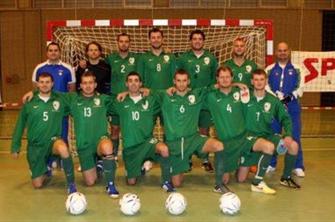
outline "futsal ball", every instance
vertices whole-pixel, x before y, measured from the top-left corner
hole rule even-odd
[[[127,193],[123,195],[119,202],[121,212],[126,215],[135,215],[140,209],[141,205],[139,197],[135,194],[129,193]]]
[[[233,215],[239,212],[241,204],[241,202],[238,196],[235,194],[231,192],[229,192],[224,194],[223,194],[220,199],[220,208],[223,213],[229,215]]]
[[[185,198],[182,194],[178,193],[171,193],[166,200],[165,205],[166,208],[169,213],[173,215],[178,215],[182,214],[185,210],[187,205],[187,202]]]
[[[84,194],[83,194],[79,192],[76,192],[69,195],[68,196],[65,204],[67,212],[68,212],[73,215],[78,215],[82,213],[86,210],[87,206],[87,202]]]

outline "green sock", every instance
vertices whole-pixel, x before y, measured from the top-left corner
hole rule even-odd
[[[115,178],[116,164],[114,158],[115,157],[111,157],[112,155],[108,156],[104,156],[103,159],[104,173],[105,179],[107,183],[112,182],[114,182]]]
[[[118,156],[119,142],[119,138],[115,139],[112,139],[113,149],[113,154],[116,158]]]
[[[257,171],[255,176],[252,182],[255,185],[259,184],[262,181],[265,174],[268,166],[269,166],[272,156],[273,155],[265,154],[263,153],[259,159],[258,162],[257,167]]]
[[[170,158],[168,156],[167,158],[161,157],[160,160],[161,173],[161,177],[163,184],[166,181],[171,182],[171,177],[170,170],[171,166],[170,162]]]
[[[288,153],[286,153],[285,158],[285,164],[282,178],[287,178],[291,177],[292,171],[295,165],[296,160],[297,156],[298,155],[292,155]]]
[[[62,159],[63,163],[63,166],[66,179],[67,183],[67,184],[74,183],[74,168],[72,159],[71,154],[68,158],[64,158]]]
[[[221,186],[222,184],[222,179],[224,172],[224,164],[223,151],[218,151],[220,152],[215,152],[214,160],[215,172],[215,184]]]

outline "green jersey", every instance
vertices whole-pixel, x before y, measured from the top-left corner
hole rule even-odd
[[[110,108],[111,114],[115,114],[119,115],[120,119],[120,123],[122,136],[123,140],[123,145],[125,149],[136,145],[142,143],[152,136],[154,125],[153,119],[156,114],[159,110],[159,105],[156,101],[152,96],[144,97],[135,103],[134,100],[128,96],[121,102],[115,100]]]
[[[214,83],[215,81],[216,69],[217,71],[218,64],[217,60],[213,54],[212,54],[207,50],[205,50],[203,54],[199,57],[196,56],[192,50],[189,50],[181,55],[178,59],[177,65],[178,69],[183,69],[187,71],[190,76],[191,84],[189,85],[193,88],[198,88],[207,86]]]
[[[204,105],[210,112],[212,116],[217,133],[218,137],[221,141],[227,141],[235,138],[243,134],[246,130],[245,126],[244,113],[244,107],[241,101],[240,97],[240,91],[238,87],[233,87],[231,91],[227,94],[222,92],[218,89],[213,90],[208,93],[205,99]]]
[[[235,63],[233,59],[232,59],[225,61],[224,65],[227,66],[232,69],[233,75],[233,82],[238,83],[242,83],[246,85],[250,88],[254,88],[253,87],[251,83],[251,73],[255,70],[257,69],[257,65],[254,61],[250,60],[245,60],[243,64],[240,66],[239,66]]]
[[[170,53],[165,53],[163,52],[158,56],[154,54],[150,51],[148,51],[140,56],[138,66],[138,71],[141,75],[144,86],[153,89],[166,89],[172,86],[173,82],[173,78],[176,68],[176,60],[174,55]]]
[[[271,125],[274,119],[279,121],[283,127],[285,132],[284,136],[292,136],[292,123],[289,115],[280,100],[274,96],[266,92],[265,97],[258,101],[256,97],[252,94],[249,103],[245,105],[246,111],[246,126],[248,131],[257,136],[267,136],[275,134],[272,129]]]
[[[137,62],[138,58],[136,54],[131,52],[128,53],[127,57],[123,58],[122,58],[118,52],[115,52],[111,54],[104,60],[110,65],[111,69],[111,93],[112,95],[116,95],[121,92],[127,91],[127,88],[125,84],[127,75],[132,71],[136,71],[137,67]]]
[[[28,145],[33,147],[38,146],[43,146],[49,144],[53,137],[60,137],[62,128],[62,120],[65,115],[67,111],[65,106],[62,97],[57,94],[52,92],[50,97],[48,101],[44,101],[39,97],[38,93],[34,94],[34,95],[31,101],[26,103],[21,110],[19,115],[13,135],[12,143],[11,148],[11,152],[19,152],[21,145],[21,138],[23,134],[25,127],[27,127],[27,133]]]
[[[160,98],[159,99],[163,116],[164,124],[164,129],[167,140],[168,141],[179,139],[183,137],[187,137],[196,134],[198,131],[198,122],[200,111],[203,105],[204,96],[207,91],[208,90],[199,88],[189,91],[186,95],[182,96],[175,94],[170,96],[165,92],[158,94]]]
[[[94,144],[103,136],[108,135],[108,129],[107,112],[111,102],[111,97],[103,94],[95,93],[95,95],[91,97],[86,97],[79,93],[70,93],[65,95],[68,100],[68,102],[70,109],[70,113],[73,118],[74,122],[74,126],[77,146],[79,151],[86,149],[88,145]],[[93,148],[96,149],[96,147]]]

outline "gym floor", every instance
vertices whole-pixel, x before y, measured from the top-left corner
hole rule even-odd
[[[268,195],[250,192],[250,182],[253,175],[251,173],[248,182],[239,184],[233,178],[229,186],[239,197],[242,203],[240,213],[234,216],[228,216],[221,213],[219,209],[219,202],[220,194],[212,192],[214,181],[214,175],[206,172],[201,168],[198,160],[194,159],[194,169],[185,175],[185,184],[177,190],[186,197],[188,204],[186,212],[179,216],[172,216],[167,213],[164,206],[167,195],[160,187],[160,170],[157,165],[145,176],[141,178],[136,186],[127,186],[125,182],[124,171],[122,160],[117,171],[116,183],[121,195],[129,192],[137,194],[141,201],[141,210],[136,216],[124,216],[119,209],[118,200],[112,199],[105,193],[103,180],[93,187],[85,187],[80,173],[76,172],[76,179],[78,190],[85,194],[88,204],[88,209],[84,214],[77,216],[70,215],[65,211],[66,187],[63,172],[57,169],[53,171],[52,179],[45,188],[37,190],[33,189],[30,181],[30,177],[24,151],[18,160],[13,160],[9,154],[10,140],[3,137],[0,141],[0,167],[3,171],[0,175],[0,221],[87,221],[129,221],[133,222],[146,221],[249,221],[333,221],[335,180],[335,138],[303,138],[303,143],[306,172],[306,177],[297,179],[302,186],[301,190],[291,190],[278,184],[283,165],[283,156],[279,161],[277,171],[273,174],[266,176],[265,180],[269,185],[277,190],[277,195]],[[1,133],[11,133],[12,127],[2,128]],[[5,112],[0,112],[1,126],[6,126],[1,118]],[[76,168],[79,161],[75,158]]]

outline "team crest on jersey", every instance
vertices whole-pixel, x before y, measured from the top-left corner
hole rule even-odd
[[[135,60],[135,58],[134,57],[130,57],[128,61],[129,61],[130,64],[134,64]]]
[[[58,70],[58,75],[61,76],[63,75],[63,70]]]
[[[165,63],[169,62],[170,58],[169,55],[164,55],[163,58],[165,62]]]
[[[205,57],[204,60],[204,62],[207,66],[210,62],[210,58],[209,57]]]
[[[269,102],[265,102],[267,103],[264,103],[264,110],[265,112],[269,112],[269,111],[271,108],[271,104]]]
[[[146,99],[145,103],[142,104],[142,108],[145,110],[147,110],[149,106],[149,104],[147,100]]]
[[[289,75],[293,75],[293,70],[291,69],[289,69],[288,72]]]
[[[195,102],[195,96],[194,95],[190,95],[189,94],[188,99],[191,104],[194,104]]]
[[[235,92],[233,95],[233,97],[235,101],[239,101],[240,97],[240,93],[239,92]]]
[[[246,67],[246,71],[250,73],[252,70],[252,69],[251,65],[247,65]]]
[[[96,106],[100,106],[101,101],[100,98],[94,98],[94,100],[93,101]]]
[[[56,111],[58,111],[60,107],[60,105],[59,101],[54,101],[53,104],[53,109]]]

